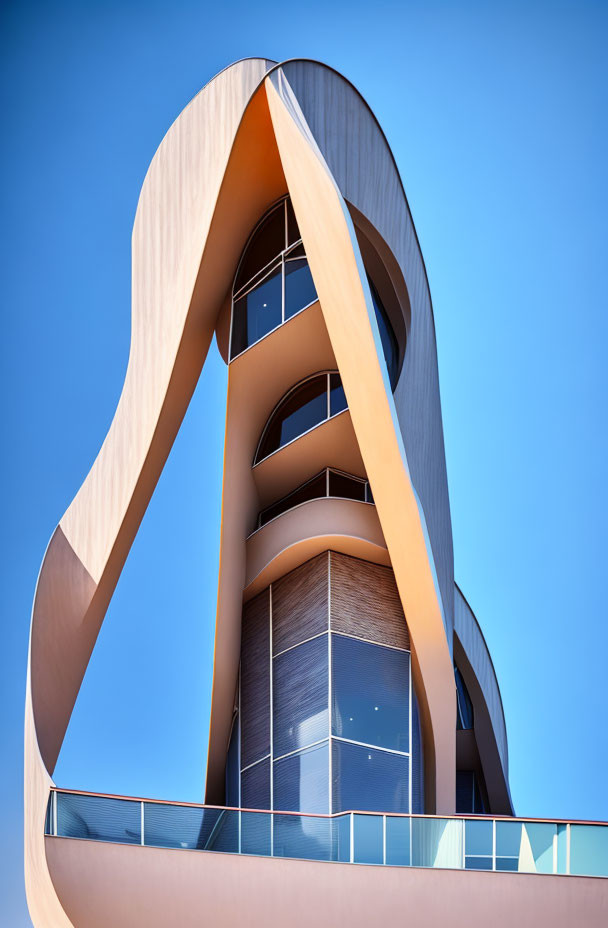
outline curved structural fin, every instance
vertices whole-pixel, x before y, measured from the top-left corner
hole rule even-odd
[[[236,134],[249,99],[273,63],[263,59],[247,59],[232,66],[215,77],[182,112],[165,137],[152,162],[142,188],[133,231],[132,337],[128,369],[116,414],[95,463],[50,541],[39,576],[32,615],[26,708],[25,775],[26,892],[33,921],[48,928],[70,925],[54,892],[45,857],[44,824],[50,779],[88,661],[118,577],[196,385],[231,277],[252,217],[239,215],[232,226],[230,204],[223,203],[221,224],[216,217],[224,178]]]
[[[352,222],[344,200],[316,144],[281,68],[265,80],[271,117],[287,183],[342,382],[384,534],[411,635],[415,660],[422,683],[421,698],[427,745],[433,745],[435,811],[453,812],[455,797],[455,698],[450,650],[446,635],[442,604],[422,512],[412,485],[387,375],[379,360],[382,352],[370,294]]]

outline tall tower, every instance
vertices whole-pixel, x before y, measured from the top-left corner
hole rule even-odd
[[[366,102],[344,77],[317,62],[244,59],[218,74],[185,108],[162,141],[144,180],[133,231],[132,343],[125,384],[112,424],[90,473],[53,534],[42,562],[32,612],[25,728],[25,829],[27,898],[34,923],[47,928],[116,928],[217,925],[368,925],[371,919],[393,921],[407,897],[412,925],[604,924],[607,883],[590,877],[608,875],[608,827],[597,824],[514,819],[509,790],[506,728],[496,675],[483,635],[465,598],[456,586],[432,306],[424,264],[402,184],[387,141]],[[228,370],[225,447],[213,685],[204,804],[84,793],[53,784],[53,771],[78,690],[122,567],[180,425],[214,337]]]

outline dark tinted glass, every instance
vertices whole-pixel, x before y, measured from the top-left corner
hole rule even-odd
[[[270,759],[266,758],[253,766],[246,769],[241,775],[241,800],[243,808],[269,810],[270,806]]]
[[[206,810],[194,807],[187,807],[169,804],[144,803],[144,837],[146,845],[170,848],[188,848],[205,849],[210,835],[220,817],[220,810]]]
[[[375,288],[370,278],[368,277],[369,285],[382,344],[384,356],[388,371],[391,387],[393,390],[397,382],[398,368],[398,348],[397,341],[385,309]]]
[[[304,502],[326,496],[326,473],[324,470],[322,473],[293,492],[286,497],[264,510],[260,514],[260,525],[263,525],[280,514]]]
[[[465,869],[488,870],[493,870],[493,862],[491,857],[475,857],[465,856]]]
[[[288,234],[288,244],[290,245],[298,241],[301,237],[290,198],[286,202],[287,212]]]
[[[370,811],[407,813],[409,809],[409,757],[333,740],[332,745],[332,773],[333,811],[366,810]]]
[[[260,225],[248,245],[241,261],[234,287],[235,293],[246,284],[274,258],[278,256],[285,248],[285,229],[284,206],[282,202]]]
[[[271,824],[272,816],[268,814],[251,812],[252,813],[243,812],[241,815],[241,850],[243,854],[247,854],[267,856],[271,855]]]
[[[317,296],[316,291],[306,257],[288,257],[285,261],[285,319],[289,318],[316,300]]]
[[[227,806],[232,807],[239,807],[239,780],[240,776],[239,763],[239,726],[237,717],[233,724],[227,755],[225,778],[225,801]]]
[[[424,806],[424,759],[422,741],[422,735],[418,708],[415,690],[412,690],[412,765],[411,769],[412,783],[412,813],[424,814]]]
[[[473,729],[473,709],[469,694],[458,668],[454,664],[454,670],[457,693],[457,730]]]
[[[329,809],[329,755],[328,742],[278,760],[274,762],[273,797],[275,810],[298,811],[310,813],[327,813]]]
[[[264,458],[271,453],[323,421],[327,418],[327,374],[321,374],[306,381],[294,390],[289,395],[280,405],[271,418],[256,456],[256,462]]]
[[[332,634],[332,676],[333,698],[332,733],[348,739],[401,751],[409,751],[409,653]]]
[[[341,473],[329,471],[329,495],[333,497],[338,497],[365,501],[365,483]]]
[[[278,326],[282,320],[282,293],[281,270],[280,265],[256,287],[245,295],[234,302],[231,349],[231,357],[233,358]]]
[[[330,379],[330,415],[332,416],[346,409],[347,405],[346,398],[339,374],[331,374]]]
[[[244,605],[243,612],[241,648],[241,767],[247,767],[270,753],[270,630],[269,593],[267,589],[254,599]]]
[[[277,656],[273,662],[273,754],[277,757],[328,737],[328,646],[327,635],[323,635],[295,647]]]

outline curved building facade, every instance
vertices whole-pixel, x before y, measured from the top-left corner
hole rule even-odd
[[[33,608],[26,713],[26,879],[29,907],[36,926],[199,925],[201,910],[213,924],[367,924],[370,917],[394,917],[406,892],[424,925],[449,917],[452,925],[505,923],[491,901],[511,877],[496,871],[519,871],[515,910],[562,923],[582,906],[595,925],[606,894],[589,863],[576,864],[578,834],[571,823],[531,823],[512,818],[505,721],[496,676],[482,633],[455,580],[432,305],[424,264],[401,181],[386,139],[362,96],[338,73],[316,62],[248,59],[223,71],[192,100],[165,136],[144,181],[134,225],[132,343],[126,379],[114,420],[92,469],[52,537],[41,567]],[[213,336],[229,369],[215,653],[205,804],[197,805],[63,791],[52,782],[53,770],[80,684],[112,593],[197,381]],[[545,872],[542,889],[529,880]],[[592,840],[606,841],[599,824]],[[353,869],[351,863],[386,865]]]

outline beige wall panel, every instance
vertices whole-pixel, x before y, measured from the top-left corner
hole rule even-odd
[[[273,925],[307,928],[316,926],[359,928],[403,922],[412,928],[491,926],[495,928],[574,928],[604,928],[608,920],[608,890],[605,880],[560,876],[385,867],[226,855],[207,852],[133,847],[57,838],[47,839],[49,863],[53,881],[75,926],[81,928],[132,928],[138,924],[151,928],[216,926],[220,928],[268,928]]]
[[[409,649],[410,645],[409,635],[393,571],[389,568],[332,552],[331,559],[331,630],[357,636],[382,644]]]
[[[443,610],[423,515],[410,477],[384,366],[380,364],[371,298],[362,266],[356,236],[346,206],[312,137],[289,87],[280,70],[265,81],[274,129],[288,186],[348,402],[349,409],[378,512],[410,630],[415,665],[417,661],[424,686],[419,691],[426,749],[425,768],[434,774],[434,787],[427,792],[429,804],[438,811],[453,812],[455,800],[455,696],[451,655],[445,631]]]

